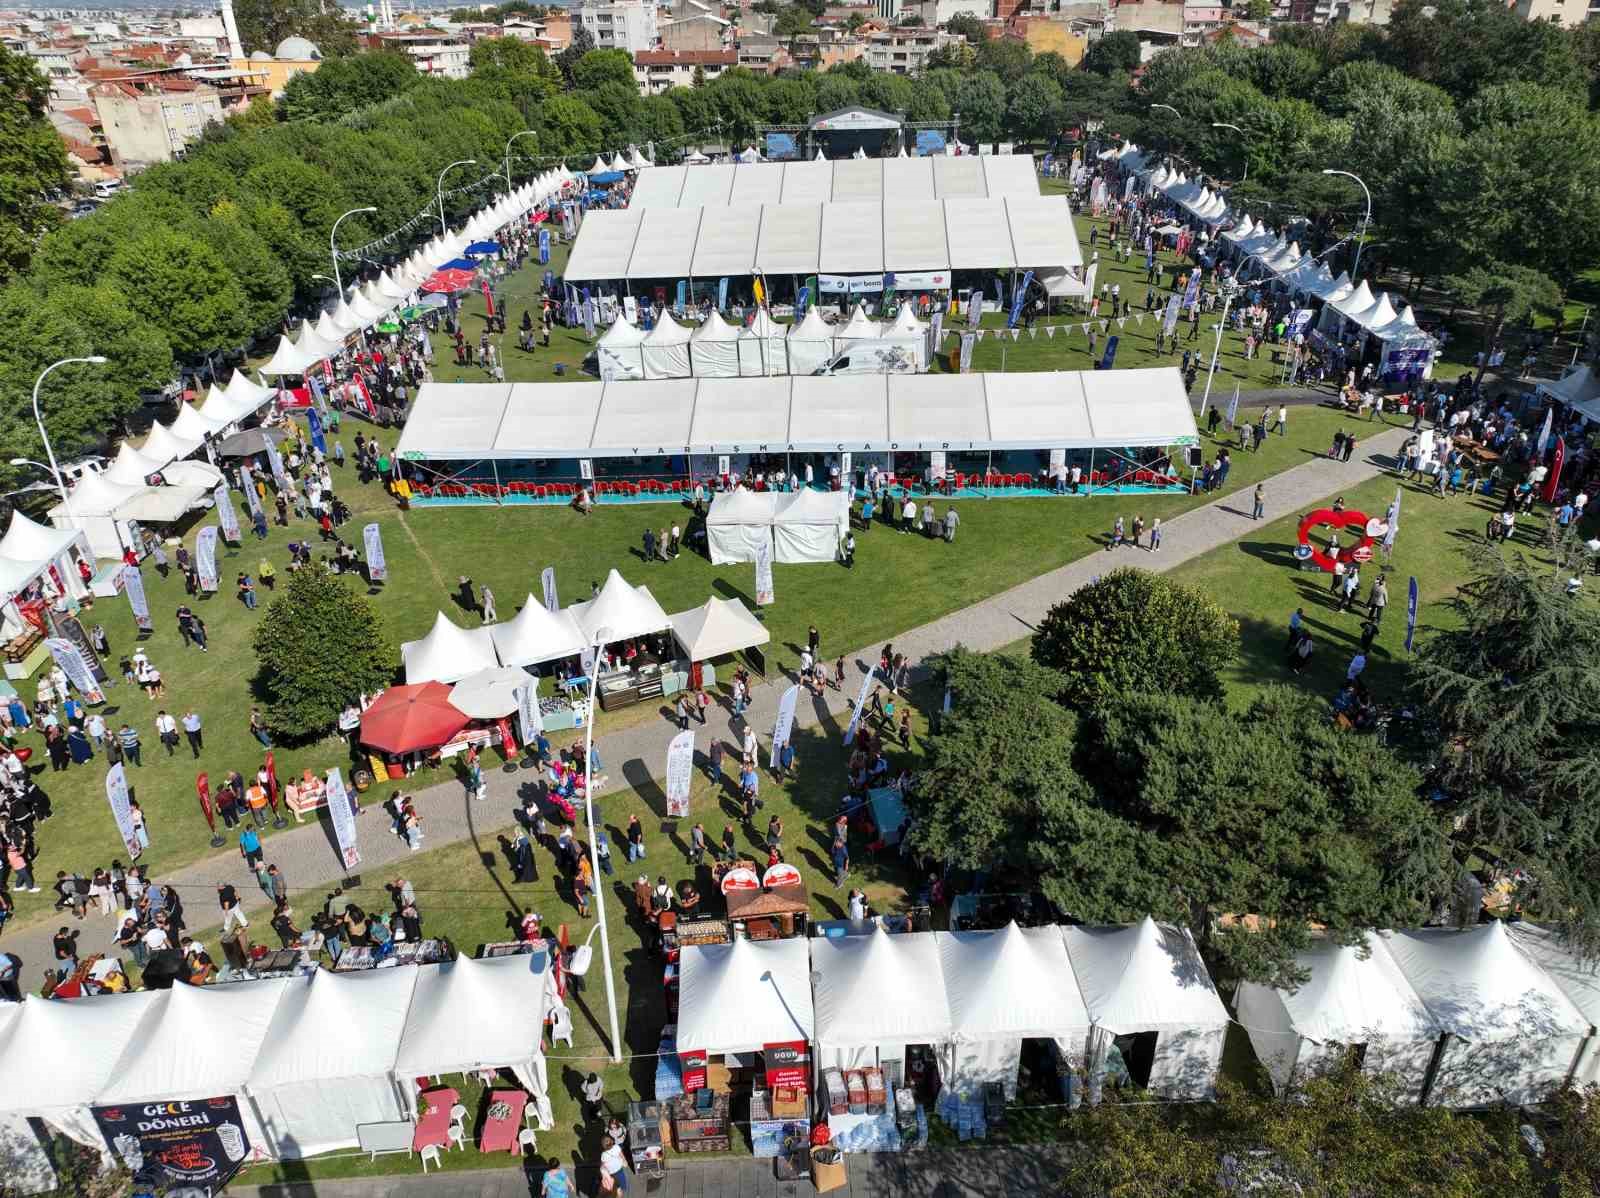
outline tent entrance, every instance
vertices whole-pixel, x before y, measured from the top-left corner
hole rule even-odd
[[[1148,1088],[1153,1067],[1159,1034],[1156,1030],[1116,1036],[1113,1043],[1122,1060],[1130,1083],[1140,1089]]]
[[[1369,1045],[1364,1042],[1346,1045],[1343,1052],[1344,1064],[1353,1072],[1359,1072],[1363,1070]]]

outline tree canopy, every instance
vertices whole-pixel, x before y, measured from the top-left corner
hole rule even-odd
[[[27,267],[39,238],[59,221],[59,214],[47,201],[47,193],[67,187],[70,177],[66,154],[60,137],[45,115],[49,92],[48,82],[32,60],[0,45],[0,283]]]

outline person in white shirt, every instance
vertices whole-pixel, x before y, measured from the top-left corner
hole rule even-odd
[[[169,757],[173,756],[179,740],[176,720],[166,710],[161,710],[156,717],[155,726],[158,738],[167,751]]]
[[[902,509],[902,521],[900,530],[902,534],[908,533],[915,527],[918,511],[917,504],[908,494]]]
[[[163,950],[171,946],[169,937],[166,928],[158,924],[150,928],[143,936],[143,941],[147,950],[152,953]]]

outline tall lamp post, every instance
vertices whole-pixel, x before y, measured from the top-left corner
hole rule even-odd
[[[514,187],[511,171],[511,144],[521,137],[535,134],[536,130],[529,129],[515,133],[507,140],[505,152],[505,173],[509,190]]]
[[[1148,106],[1153,111],[1159,109],[1167,111],[1171,113],[1180,121],[1182,121],[1182,114],[1174,107],[1168,104],[1160,103],[1153,103]],[[1171,154],[1171,139],[1167,138],[1168,143],[1167,152]]]
[[[475,165],[477,160],[460,160],[450,163],[440,172],[436,185],[440,213],[441,227],[441,234],[447,233],[446,216],[442,185],[444,177],[450,170],[462,165]]]
[[[108,361],[105,356],[94,355],[85,357],[76,357],[59,360],[44,369],[38,376],[32,390],[32,407],[39,433],[45,449],[50,471],[56,483],[69,527],[74,527],[68,492],[63,477],[53,453],[40,410],[40,389],[46,377],[60,367],[76,363],[104,364]]]
[[[1366,199],[1366,211],[1363,219],[1360,236],[1357,241],[1357,247],[1351,273],[1353,282],[1359,282],[1359,263],[1365,237],[1370,221],[1372,209],[1372,202],[1370,192],[1365,183],[1356,175],[1348,171],[1328,168],[1321,171],[1325,175],[1334,175],[1347,177],[1355,181],[1362,189]]]
[[[366,206],[353,209],[344,213],[334,221],[330,234],[330,254],[335,274],[334,279],[339,292],[341,303],[344,298],[342,288],[342,277],[339,265],[339,256],[335,241],[337,229],[340,223],[348,217],[359,214],[375,213],[377,209],[371,206]]]
[[[1229,129],[1239,134],[1241,140],[1247,142],[1247,138],[1243,129],[1234,124],[1223,122],[1212,122],[1212,127]],[[1246,182],[1248,175],[1248,145],[1243,155],[1243,171],[1240,182]]]
[[[1213,353],[1208,371],[1206,385],[1199,411],[1203,414],[1208,404],[1220,353],[1220,343],[1225,329],[1231,303],[1240,290],[1239,286],[1231,277],[1223,284],[1224,305],[1217,330]]]
[[[610,954],[605,900],[599,880],[602,876],[593,810],[592,750],[596,708],[600,650],[606,644],[610,629],[602,626],[591,639],[593,654],[589,683],[589,708],[585,738],[585,817],[588,828],[597,917],[601,940],[601,951],[608,1007],[611,1046],[613,1063],[621,1063],[622,1055],[612,960]]]

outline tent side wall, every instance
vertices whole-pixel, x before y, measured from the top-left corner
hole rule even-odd
[[[720,341],[701,340],[691,342],[690,349],[692,372],[695,377],[713,377],[717,378],[738,377],[740,373],[739,342],[735,340]]]
[[[691,377],[690,358],[690,344],[686,338],[680,342],[651,344],[647,339],[641,346],[644,377],[648,380]]]
[[[717,565],[753,562],[757,559],[758,548],[765,543],[770,549],[772,542],[772,527],[768,524],[742,523],[730,524],[707,525],[707,537],[711,563]]]
[[[1532,1104],[1544,1101],[1565,1082],[1587,1037],[1565,1032],[1552,1035],[1534,1033],[1468,1041],[1455,1034],[1449,1035],[1426,1099],[1427,1105],[1454,1108]]]
[[[1148,1092],[1158,1097],[1178,1101],[1207,1101],[1214,1098],[1216,1081],[1220,1071],[1227,1029],[1225,1025],[1216,1027],[1168,1027],[1160,1029],[1149,1079]]]
[[[789,524],[780,522],[774,525],[772,531],[775,549],[775,562],[788,564],[833,562],[838,556],[838,548],[842,536],[837,525],[815,523]]]
[[[358,1145],[357,1129],[360,1124],[403,1120],[410,1116],[391,1076],[359,1077],[310,1081],[274,1087],[258,1095],[252,1095],[267,1151],[276,1159],[299,1159]]]
[[[1294,1029],[1284,1002],[1275,990],[1254,983],[1241,982],[1236,999],[1239,1021],[1244,1027],[1256,1056],[1268,1073],[1276,1093],[1282,1094],[1291,1084],[1304,1040]]]
[[[613,349],[602,345],[597,348],[597,361],[600,379],[604,382],[624,380],[641,380],[646,377],[643,366],[643,346],[635,345]]]

